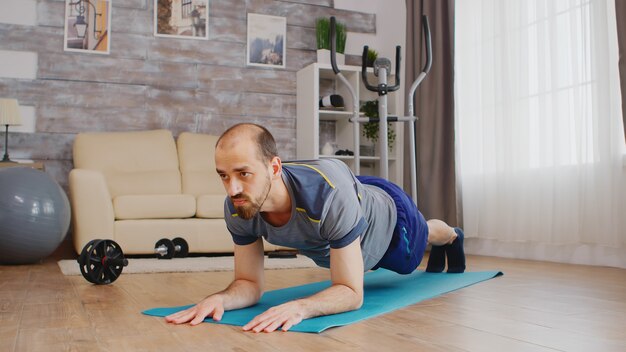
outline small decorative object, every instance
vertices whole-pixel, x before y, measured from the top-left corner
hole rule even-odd
[[[281,17],[273,16],[249,13],[247,21],[247,65],[254,66],[259,66],[285,68],[286,44],[285,40],[286,36],[286,17]]]
[[[373,67],[374,62],[377,58],[378,54],[376,50],[369,48],[368,49],[366,61],[366,66],[369,67]]]
[[[317,62],[330,64],[330,50],[331,46],[330,39],[330,18],[318,18],[316,21],[317,56]],[[347,34],[345,25],[339,22],[336,22],[336,61],[339,66],[345,64],[345,49]]]
[[[334,149],[330,142],[326,142],[323,147],[321,151],[322,153],[322,155],[333,155]]]
[[[378,140],[379,126],[379,122],[368,122],[363,124],[363,136],[370,140],[372,143],[376,144]],[[361,112],[363,112],[366,117],[373,118],[379,118],[378,109],[378,100],[366,101],[361,108]],[[390,123],[388,123],[388,134],[387,132],[388,144],[389,150],[392,151],[396,135]]]
[[[323,96],[319,101],[319,108],[343,108],[344,106],[344,101],[341,95],[335,94],[331,94],[329,95]]]
[[[5,125],[5,139],[4,156],[1,162],[13,163],[9,158],[8,149],[8,129],[10,125],[22,125],[22,120],[17,99],[0,98],[0,125]]]
[[[86,53],[109,54],[110,41],[111,41],[110,19],[111,13],[111,0],[65,0],[65,16],[64,51],[73,51]]]
[[[353,156],[354,154],[354,152],[349,150],[350,149],[345,149],[343,150],[337,150],[339,151],[335,152],[335,155],[340,156]]]
[[[197,39],[208,40],[209,28],[209,0],[154,0],[154,35],[160,37],[171,37],[189,39]]]

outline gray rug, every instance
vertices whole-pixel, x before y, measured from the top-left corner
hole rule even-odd
[[[199,257],[177,258],[169,260],[162,260],[154,258],[138,259],[128,259],[129,263],[123,270],[123,274],[142,273],[172,273],[222,271],[234,271],[234,261],[233,257],[228,256],[226,257]],[[312,260],[304,256],[299,255],[296,259],[270,258],[265,257],[265,269],[287,269],[308,268],[317,267]],[[64,275],[81,275],[79,265],[76,260],[59,260],[58,264],[61,270]]]

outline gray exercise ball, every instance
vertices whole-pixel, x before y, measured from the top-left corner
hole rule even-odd
[[[37,262],[51,254],[59,245],[65,237],[69,228],[71,213],[69,202],[63,189],[46,173],[29,167],[10,167],[0,169],[0,264],[25,264]]]

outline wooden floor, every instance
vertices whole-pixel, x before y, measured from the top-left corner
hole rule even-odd
[[[167,325],[162,318],[143,316],[139,311],[152,307],[178,305],[196,302],[211,292],[221,289],[230,282],[232,273],[146,274],[124,274],[111,286],[93,286],[79,276],[64,277],[56,265],[56,258],[47,259],[43,264],[24,266],[0,266],[0,351],[310,351],[626,351],[626,270],[619,269],[470,256],[467,263],[470,270],[502,270],[504,276],[463,289],[375,318],[349,326],[331,329],[321,334],[286,333],[258,334],[242,332],[238,327],[204,324],[195,327]],[[274,289],[327,279],[328,271],[321,269],[267,270],[268,289]]]

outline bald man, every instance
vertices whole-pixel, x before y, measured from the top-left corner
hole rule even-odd
[[[280,328],[285,332],[304,319],[359,309],[363,302],[363,275],[365,271],[384,268],[403,274],[413,272],[420,263],[428,242],[432,245],[427,271],[440,272],[444,270],[446,256],[448,261],[448,273],[459,273],[465,271],[465,257],[463,251],[463,232],[439,220],[426,221],[408,195],[393,183],[374,177],[355,176],[344,162],[332,159],[283,163],[277,154],[274,138],[266,128],[253,124],[238,124],[225,131],[216,144],[215,157],[216,169],[228,194],[224,205],[226,222],[234,242],[235,278],[225,290],[209,296],[193,307],[166,317],[169,323],[198,325],[208,316],[219,322],[225,311],[251,306],[258,302],[264,290],[264,251],[262,238],[273,244],[294,248],[315,261],[317,265],[330,269],[331,286],[309,297],[295,300],[276,306],[257,316],[243,327],[244,331],[271,332]]]

